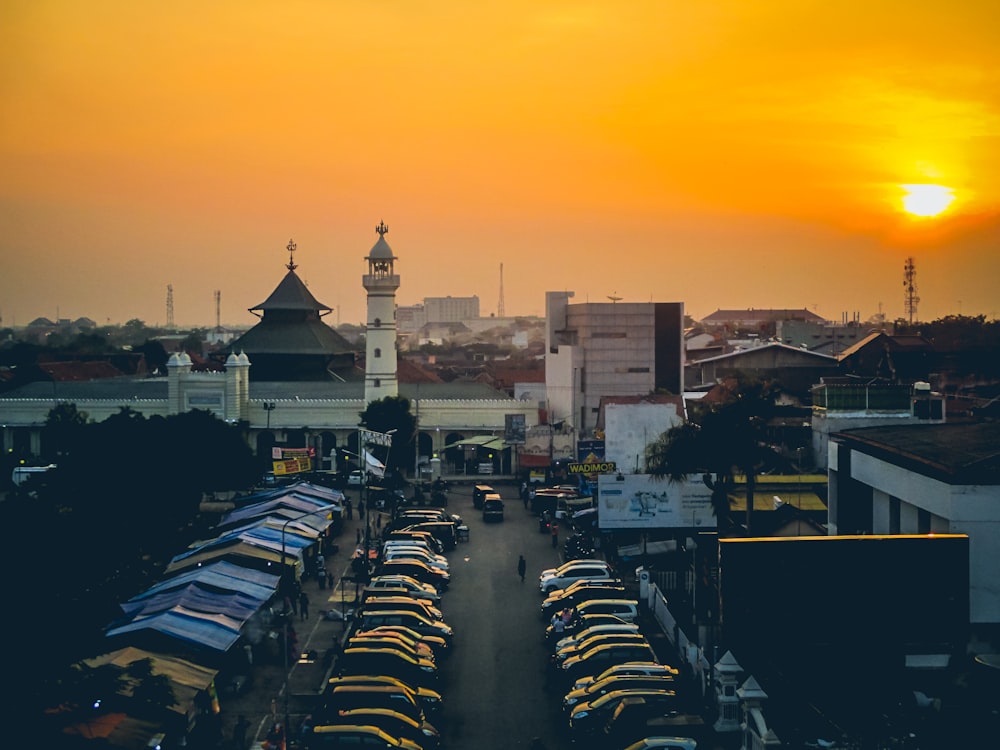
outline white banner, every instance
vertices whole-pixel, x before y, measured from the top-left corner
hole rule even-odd
[[[699,478],[676,482],[665,479],[657,480],[648,475],[633,474],[617,475],[600,474],[598,478],[598,517],[600,530],[624,529],[681,528],[716,528],[716,522],[711,503],[711,491]]]

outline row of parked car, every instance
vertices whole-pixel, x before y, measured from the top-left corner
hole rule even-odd
[[[440,602],[451,578],[448,561],[444,554],[453,535],[444,529],[461,521],[439,509],[404,509],[384,530],[375,573],[362,592],[354,623],[317,709],[304,726],[303,741],[307,748],[365,747],[374,750],[440,750],[441,736],[437,727],[444,704],[437,665],[452,652],[454,632],[445,622]]]
[[[639,627],[639,602],[626,596],[624,584],[601,559],[570,560],[557,568],[542,571],[538,582],[545,597],[540,612],[546,623],[545,638],[550,647],[551,681],[563,692],[562,707],[571,740],[577,747],[638,750],[692,750],[698,745],[694,738],[680,736],[674,731],[679,723],[691,719],[683,713],[677,689],[678,669],[662,663]]]

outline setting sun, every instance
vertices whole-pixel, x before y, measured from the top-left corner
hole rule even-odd
[[[906,212],[916,216],[925,217],[935,216],[945,211],[953,201],[955,197],[951,188],[934,184],[905,184],[900,186],[904,190],[903,207]]]

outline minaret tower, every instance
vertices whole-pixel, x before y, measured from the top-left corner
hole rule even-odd
[[[379,238],[366,258],[369,272],[363,276],[363,285],[367,292],[365,391],[365,404],[385,397],[398,395],[397,367],[396,312],[395,293],[399,286],[399,277],[394,272],[395,257],[384,236],[389,230],[383,221],[376,228]]]

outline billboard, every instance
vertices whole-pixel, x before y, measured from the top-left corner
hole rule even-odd
[[[692,528],[711,529],[716,528],[716,520],[712,511],[711,492],[703,482],[689,480],[676,482],[643,474],[616,475],[602,474],[598,476],[598,506],[599,526],[600,530],[633,529]]]
[[[505,414],[505,427],[504,442],[509,445],[524,445],[526,441],[526,420],[524,414]]]

